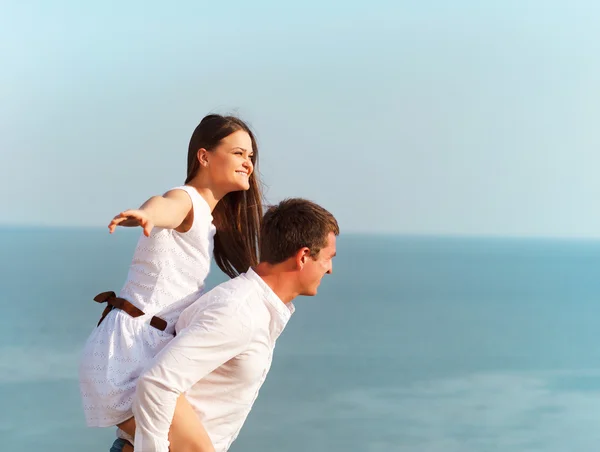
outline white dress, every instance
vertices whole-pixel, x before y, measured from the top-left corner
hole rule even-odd
[[[119,309],[113,309],[93,331],[85,344],[79,369],[80,387],[87,425],[91,427],[105,427],[114,426],[132,417],[132,402],[138,377],[155,356],[174,336],[174,328],[180,313],[199,297],[203,290],[210,265],[215,231],[209,206],[193,187],[184,186],[176,188],[186,191],[191,197],[194,214],[192,227],[185,234],[169,229],[154,228],[149,237],[142,235],[138,242],[125,284],[119,295],[143,311],[145,315],[135,318]],[[167,328],[163,332],[148,324],[154,315],[167,321]],[[103,306],[99,306],[99,317]]]

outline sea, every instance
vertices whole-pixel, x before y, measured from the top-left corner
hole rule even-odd
[[[244,427],[231,452],[592,452],[600,450],[600,241],[510,238],[341,235],[332,274],[325,276],[317,296],[296,298],[296,312],[277,343],[273,366]],[[0,451],[107,452],[115,435],[113,429],[90,429],[85,426],[78,388],[77,363],[84,341],[96,323],[103,308],[91,299],[100,291],[121,289],[140,230],[122,229],[110,236],[105,229],[7,228],[0,229]],[[207,285],[211,287],[226,279],[215,266]]]

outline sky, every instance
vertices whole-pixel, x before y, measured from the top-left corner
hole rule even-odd
[[[563,237],[600,237],[600,177],[600,127],[596,127],[600,111],[600,4],[592,1],[389,1],[301,2],[145,2],[9,1],[1,2],[0,26],[0,225],[77,226],[105,226],[114,215],[184,182],[188,139],[201,118],[210,112],[238,114],[251,124],[260,142],[260,170],[269,203],[291,196],[303,196],[321,204],[337,216],[342,232]]]

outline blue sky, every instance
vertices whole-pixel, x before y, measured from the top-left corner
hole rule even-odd
[[[594,2],[524,1],[482,2],[461,0],[394,2],[307,2],[291,5],[274,2],[138,2],[4,1],[0,18],[0,129],[0,224],[105,226],[114,214],[184,181],[187,142],[198,121],[208,112],[237,113],[250,122],[258,134],[261,154],[260,168],[270,202],[289,196],[309,197],[335,212],[345,232],[600,237],[600,210],[595,206],[600,194],[599,162],[600,64],[598,57],[600,6]]]

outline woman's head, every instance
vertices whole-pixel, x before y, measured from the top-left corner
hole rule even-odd
[[[217,193],[220,199],[213,212],[213,222],[216,228],[214,248],[214,258],[221,270],[232,277],[247,270],[258,263],[258,248],[259,234],[262,217],[262,189],[257,170],[258,158],[258,149],[254,135],[248,126],[240,118],[213,114],[205,117],[196,128],[190,140],[188,152],[188,168],[186,184],[198,176],[206,180]]]
[[[258,151],[255,138],[249,127],[241,119],[231,116],[207,115],[196,128],[190,140],[188,151],[188,167],[186,183],[190,183],[197,175],[201,174],[204,181],[210,184],[211,188],[221,197],[232,191],[247,190],[257,182],[254,171],[258,157]]]

